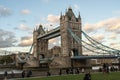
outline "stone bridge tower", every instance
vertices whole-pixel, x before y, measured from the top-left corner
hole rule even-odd
[[[45,32],[42,25],[39,25],[38,29],[35,29],[33,33],[33,37],[34,49],[33,48],[34,52],[33,50],[33,56],[37,58],[38,58],[40,54],[45,54],[43,55],[47,56],[48,46],[48,40],[46,39],[42,39],[44,38],[37,39],[38,35],[42,35],[46,33]]]
[[[67,57],[68,55],[68,64],[71,65],[70,60],[71,59],[69,59],[71,55],[75,56],[82,55],[82,47],[79,47],[81,46],[77,43],[76,42],[71,36],[69,32],[68,33],[68,28],[70,28],[75,34],[81,38],[82,38],[81,31],[81,18],[79,13],[78,17],[75,16],[71,8],[69,7],[65,14],[66,15],[62,15],[62,13],[60,19],[60,24],[61,38],[61,42],[62,56],[65,57],[66,56]]]
[[[65,15],[62,15],[61,13],[60,21],[60,25],[61,29],[60,27],[61,31],[60,29],[61,33],[61,39],[62,53],[64,56],[70,56],[71,54],[71,50],[74,54],[73,55],[75,56],[83,54],[82,53],[82,47],[79,47],[81,46],[77,43],[75,41],[71,36],[69,32],[68,33],[68,28],[72,29],[72,30],[75,34],[81,38],[82,38],[81,31],[81,20],[80,13],[76,19],[76,17],[73,12],[71,8],[69,6],[67,13],[66,11]]]

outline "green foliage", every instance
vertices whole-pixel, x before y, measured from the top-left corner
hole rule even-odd
[[[84,74],[79,74],[77,75],[68,75],[56,76],[44,77],[36,78],[32,78],[26,79],[28,78],[24,79],[18,79],[21,80],[83,80]],[[97,73],[93,73],[91,74],[92,80],[120,80],[120,75],[119,77],[120,73],[120,72],[112,72],[109,74]]]
[[[13,61],[13,59],[9,56],[8,55],[6,56],[1,57],[0,62],[0,64],[3,64],[4,62],[8,63],[12,63]]]

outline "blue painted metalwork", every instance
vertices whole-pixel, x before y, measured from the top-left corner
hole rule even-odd
[[[73,59],[108,59],[119,58],[120,56],[114,55],[97,55],[99,56],[95,55],[90,55],[88,56],[74,56],[70,58]]]

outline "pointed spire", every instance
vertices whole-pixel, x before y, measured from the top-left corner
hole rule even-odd
[[[42,26],[41,24],[37,27],[38,29],[36,30],[40,30]]]
[[[67,10],[66,8],[65,15],[67,15]]]
[[[81,19],[80,13],[79,11],[78,18]]]
[[[67,16],[70,21],[74,15],[74,19],[75,17],[75,16],[73,12],[71,7],[69,7],[67,12]]]
[[[60,19],[62,19],[62,13],[61,11]]]
[[[66,7],[66,11],[67,13],[67,9]]]
[[[33,31],[34,33],[35,31],[35,27]]]
[[[61,11],[61,15],[62,17],[62,13]]]
[[[39,27],[39,26],[36,27],[38,31]]]
[[[40,24],[39,27],[42,27],[42,24]]]
[[[72,10],[71,6],[69,6],[68,10]]]
[[[35,28],[35,31],[37,31],[37,25]]]

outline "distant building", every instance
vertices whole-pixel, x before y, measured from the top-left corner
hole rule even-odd
[[[90,61],[91,65],[98,65],[106,63],[110,64],[114,64],[118,63],[118,59],[91,59]]]
[[[61,47],[59,46],[55,46],[49,50],[48,53],[52,55],[51,56],[57,57],[60,56],[61,52]]]

